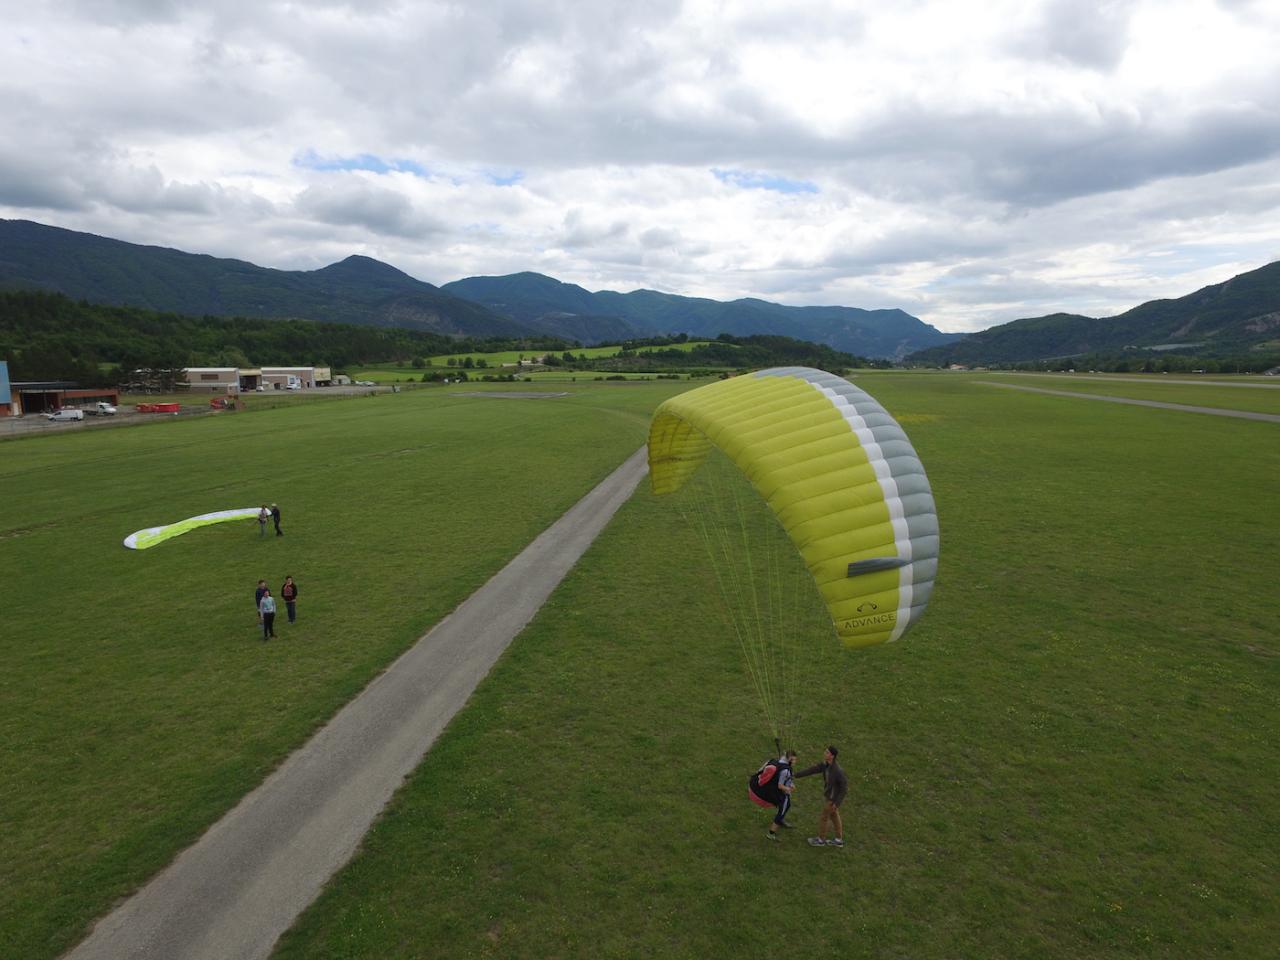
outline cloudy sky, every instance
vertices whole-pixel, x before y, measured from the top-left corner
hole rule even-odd
[[[1155,297],[1178,296],[1280,258],[1280,10],[1275,0],[949,0],[899,3],[751,0],[461,0],[457,3],[317,0],[0,0],[0,215],[289,269],[312,269],[359,252],[433,283],[530,269],[595,290],[644,288],[722,299],[753,295],[783,303],[902,308],[946,331],[966,331],[1062,309],[1104,317]]]

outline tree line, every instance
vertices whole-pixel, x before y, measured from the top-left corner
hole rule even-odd
[[[44,291],[0,291],[0,359],[8,359],[11,379],[16,381],[71,380],[88,387],[123,385],[137,380],[137,371],[161,371],[176,376],[184,367],[215,366],[248,368],[265,365],[327,365],[336,374],[350,367],[389,362],[425,366],[425,357],[442,354],[516,351],[545,357],[547,365],[605,372],[636,372],[714,368],[751,369],[772,366],[807,366],[837,372],[857,367],[890,366],[890,360],[875,361],[834,350],[827,346],[778,335],[721,336],[692,348],[676,349],[690,338],[686,335],[623,342],[616,356],[587,359],[578,341],[557,338],[461,338],[402,328],[240,317],[193,316],[136,307],[95,304]]]
[[[581,345],[576,341],[559,338],[461,338],[401,328],[242,317],[194,316],[135,307],[94,304],[45,291],[0,291],[0,359],[8,359],[11,379],[16,381],[73,380],[85,386],[109,386],[130,380],[137,369],[170,370],[196,366],[255,367],[265,365],[326,365],[336,373],[350,367],[383,362],[409,362],[416,357],[455,352],[530,351],[564,351]]]
[[[1037,372],[1075,372],[1079,371],[1121,373],[1176,373],[1243,374],[1260,373],[1280,366],[1280,352],[1261,352],[1203,356],[1192,353],[1132,351],[1125,353],[1104,353],[1084,354],[1045,360],[988,363],[982,365],[994,369],[1005,369]]]
[[[764,334],[738,336],[722,333],[715,340],[679,350],[674,344],[685,343],[691,338],[684,334],[668,338],[651,338],[645,341],[625,341],[616,356],[589,358],[568,351],[559,356],[549,355],[543,361],[545,365],[603,372],[651,372],[676,369],[683,370],[706,368],[756,369],[778,366],[807,366],[836,373],[855,368],[893,366],[889,360],[874,360],[839,351],[827,346],[780,335]]]

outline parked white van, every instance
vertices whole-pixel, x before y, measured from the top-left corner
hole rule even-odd
[[[63,408],[45,415],[50,422],[60,422],[81,421],[85,418],[83,410],[72,408]]]

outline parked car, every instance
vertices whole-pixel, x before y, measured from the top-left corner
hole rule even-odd
[[[63,408],[45,415],[50,422],[61,422],[82,421],[84,418],[84,411],[73,408]]]
[[[86,409],[85,412],[92,416],[99,416],[97,415],[110,416],[114,415],[118,412],[116,407],[104,401],[98,401],[95,406]]]

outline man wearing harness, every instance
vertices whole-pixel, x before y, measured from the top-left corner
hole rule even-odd
[[[818,836],[807,838],[810,845],[843,847],[843,833],[839,807],[848,792],[848,781],[845,773],[835,760],[839,752],[835,746],[829,746],[825,752],[823,762],[796,773],[794,777],[802,777],[822,773],[824,778],[824,805],[819,817]],[[833,827],[835,836],[830,840],[825,839],[829,824]]]
[[[789,750],[776,760],[766,764],[749,783],[749,790],[758,798],[761,805],[773,805],[777,807],[777,813],[768,829],[767,838],[774,841],[779,841],[778,833],[779,827],[790,827],[785,818],[790,806],[791,795],[795,787],[793,780],[792,769],[797,756],[794,750]],[[761,774],[770,766],[775,767],[766,784],[760,784]]]

